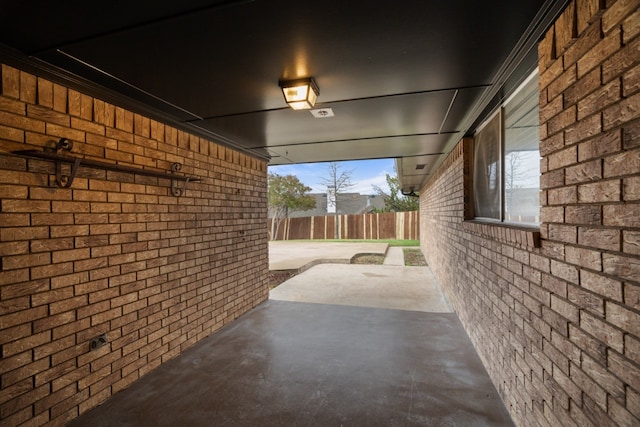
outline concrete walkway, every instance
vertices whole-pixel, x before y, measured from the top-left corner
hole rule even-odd
[[[269,299],[284,301],[344,305],[439,313],[448,313],[452,311],[440,289],[439,285],[428,267],[408,267],[392,265],[367,265],[321,264],[312,267],[288,280],[271,290]]]
[[[271,241],[269,244],[269,270],[303,270],[315,264],[327,262],[348,264],[355,255],[362,254],[376,254],[383,255],[387,252],[388,244],[384,243],[333,242],[288,241]]]
[[[452,311],[430,269],[425,267],[405,267],[403,247],[386,247],[386,244],[356,243],[290,242],[270,242],[270,266],[282,268],[286,267],[297,268],[298,274],[270,291],[270,300],[345,305],[364,307],[381,308],[438,313],[447,313]],[[386,249],[386,255],[383,265],[348,264],[350,259],[357,254],[385,253]]]
[[[403,266],[405,265],[404,260],[404,247],[388,247],[383,265]]]

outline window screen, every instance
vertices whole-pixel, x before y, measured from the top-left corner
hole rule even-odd
[[[475,137],[474,162],[474,176],[473,180],[475,216],[484,218],[501,219],[501,169],[500,165],[501,129],[501,119],[500,114],[496,114]]]

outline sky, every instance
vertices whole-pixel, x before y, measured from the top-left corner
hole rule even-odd
[[[376,160],[349,161],[337,162],[341,171],[352,171],[351,176],[351,181],[353,186],[349,192],[356,192],[365,195],[377,194],[373,187],[374,185],[378,186],[385,191],[389,191],[386,181],[386,173],[395,177],[394,163],[394,159],[378,159]],[[328,172],[327,163],[310,163],[302,164],[269,166],[268,171],[280,175],[294,175],[305,185],[312,188],[311,193],[326,193],[326,187],[322,183],[322,179],[329,177]]]

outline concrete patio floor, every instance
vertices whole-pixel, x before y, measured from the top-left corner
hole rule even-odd
[[[512,426],[512,422],[456,315],[450,312],[435,280],[427,267],[410,267],[327,264],[313,266],[280,286],[283,290],[298,293],[296,301],[271,299],[149,374],[103,404],[72,422],[71,426]],[[414,288],[415,294],[403,297],[392,292]],[[325,288],[321,293],[302,289],[313,285]],[[322,301],[312,300],[321,295]]]

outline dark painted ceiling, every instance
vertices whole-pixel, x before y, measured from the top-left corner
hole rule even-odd
[[[258,156],[270,159],[270,165],[356,159],[395,158],[404,190],[420,188],[443,157],[461,137],[470,132],[486,111],[535,68],[536,43],[566,2],[546,0],[498,0],[494,1],[436,0],[367,1],[361,0],[256,0],[252,1],[154,0],[95,2],[65,1],[0,1],[0,60],[29,66],[50,78],[77,87],[108,100]],[[277,80],[313,76],[321,90],[316,108],[331,108],[336,116],[317,120],[307,111],[293,111],[286,106]]]

